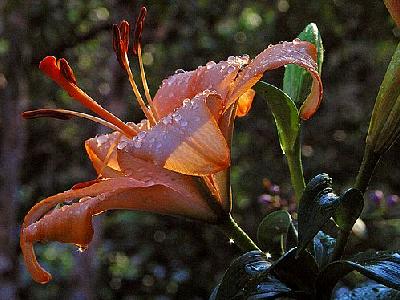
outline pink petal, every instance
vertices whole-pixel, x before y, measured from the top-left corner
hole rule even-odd
[[[300,117],[305,120],[311,117],[318,108],[322,98],[322,83],[317,69],[316,56],[316,50],[314,45],[303,41],[295,40],[292,42],[285,42],[270,46],[262,52],[249,64],[244,68],[235,81],[234,87],[228,97],[227,107],[236,101],[241,95],[252,87],[263,75],[264,71],[272,70],[287,64],[295,64],[307,70],[313,76],[312,91],[303,104],[300,111]]]
[[[226,169],[229,165],[229,149],[225,139],[220,130],[208,106],[207,102],[208,98],[215,99],[216,95],[209,92],[199,94],[191,100],[186,102],[178,109],[173,113],[165,117],[158,123],[148,131],[141,131],[124,149],[133,156],[153,162],[170,170],[180,173],[190,175],[204,175],[214,173]]]
[[[197,94],[191,89],[194,85],[194,82],[196,78],[197,71],[189,71],[191,72],[178,73],[171,76],[164,80],[163,81],[161,86],[158,90],[153,100],[153,104],[156,109],[159,118],[161,118],[169,114],[177,108],[181,106],[184,100],[188,98],[191,98]]]
[[[197,179],[192,176],[177,173],[166,169],[160,166],[155,165],[151,162],[146,161],[133,156],[128,152],[121,150],[118,153],[118,161],[125,175],[138,180],[148,182],[156,182],[177,192],[181,195],[183,201],[193,212],[190,214],[192,217],[207,216],[209,208],[203,196],[199,191]],[[184,199],[191,199],[187,201]]]
[[[153,102],[159,117],[164,117],[169,114],[175,109],[181,106],[184,100],[188,98],[192,98],[197,94],[206,90],[216,91],[224,101],[238,72],[243,65],[247,64],[249,60],[247,56],[238,57],[230,56],[227,61],[222,61],[218,63],[211,61],[206,64],[193,71],[175,74],[163,81],[162,85],[157,92],[154,98]]]

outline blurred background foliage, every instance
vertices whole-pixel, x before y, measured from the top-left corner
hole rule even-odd
[[[150,87],[153,95],[163,79],[178,69],[190,70],[211,60],[219,61],[231,55],[248,54],[252,57],[272,43],[294,39],[310,21],[316,23],[321,32],[325,49],[325,62],[323,67],[324,101],[316,116],[304,124],[302,140],[303,159],[306,179],[318,173],[327,172],[334,180],[337,190],[344,190],[352,184],[362,157],[363,145],[375,96],[400,34],[388,14],[382,1],[344,0],[321,1],[313,0],[223,1],[219,0],[131,1],[108,0],[70,1],[47,0],[4,1],[0,3],[0,92],[1,106],[0,129],[1,138],[0,261],[0,299],[7,299],[150,299],[206,299],[232,259],[241,252],[215,227],[178,218],[131,212],[111,212],[95,218],[96,234],[89,250],[81,253],[71,246],[54,243],[37,246],[39,259],[54,274],[54,280],[45,287],[34,283],[26,272],[18,246],[19,227],[27,210],[44,197],[67,189],[77,182],[93,179],[95,175],[83,147],[83,140],[105,131],[96,125],[83,120],[65,122],[54,120],[22,121],[19,115],[23,110],[48,107],[84,110],[38,71],[37,64],[46,54],[67,58],[73,68],[81,86],[104,106],[125,120],[140,121],[143,116],[135,102],[124,73],[120,69],[112,51],[111,24],[127,18],[133,24],[141,4],[146,4],[148,11],[143,38],[143,58]],[[236,122],[232,159],[233,214],[253,238],[258,224],[267,212],[282,207],[296,213],[287,166],[281,152],[271,115],[262,99],[257,97],[250,114]],[[398,156],[400,145],[395,145],[386,156],[374,177],[364,218],[368,230],[353,238],[350,250],[398,248],[400,227],[397,220],[400,168]],[[283,70],[276,70],[265,75],[264,80],[280,86]]]

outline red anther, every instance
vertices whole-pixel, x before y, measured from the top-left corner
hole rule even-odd
[[[136,21],[136,24],[134,34],[134,40],[133,51],[136,56],[138,53],[138,48],[140,47],[142,34],[144,25],[145,18],[147,13],[147,9],[143,6],[142,6],[138,17]]]
[[[117,24],[113,24],[113,48],[116,55],[116,57],[122,69],[125,69],[125,64],[124,66],[123,59],[124,57],[126,52],[124,53],[123,54],[122,49],[121,32],[119,27]]]
[[[120,30],[117,24],[113,24],[113,28],[112,26],[113,31],[113,35],[112,39],[113,49],[114,51],[117,55],[118,56],[119,51],[120,53],[120,47],[121,37]]]
[[[129,44],[129,37],[130,27],[129,23],[125,20],[123,20],[120,24],[119,26],[121,43],[121,50],[123,53],[127,53],[128,52]]]
[[[51,109],[37,109],[39,110],[27,111],[26,111],[21,114],[23,118],[27,119],[31,119],[45,117],[49,117],[64,120],[68,120],[72,118],[73,118],[73,116],[69,114],[58,111]]]
[[[61,75],[67,80],[72,83],[76,85],[77,81],[72,69],[69,65],[67,61],[64,58],[60,58],[58,62],[59,64]]]

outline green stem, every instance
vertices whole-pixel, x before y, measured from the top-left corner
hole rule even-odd
[[[242,250],[246,252],[256,250],[261,251],[258,247],[252,240],[239,226],[235,221],[231,215],[229,213],[229,217],[228,217],[222,221],[219,225],[219,227],[225,234],[229,239],[233,239],[234,243]]]
[[[305,184],[301,156],[301,152],[299,140],[299,136],[294,145],[293,150],[287,151],[285,153],[289,168],[291,178],[291,182],[294,189],[297,203],[299,203],[300,200],[306,185]]]
[[[331,261],[341,260],[339,259],[341,259],[346,247],[348,239],[350,235],[351,231],[345,231],[341,230],[338,232],[338,236],[337,238],[335,247],[333,252]]]
[[[376,166],[379,161],[381,155],[376,153],[367,145],[366,146],[362,163],[361,163],[359,171],[357,175],[354,187],[361,191],[362,195],[365,193]],[[346,247],[349,236],[350,236],[351,230],[354,224],[349,225],[350,230],[340,230],[337,239],[336,244],[332,258],[333,261],[341,259]]]
[[[356,178],[355,187],[356,188],[358,189],[364,194],[369,184],[371,178],[373,174],[375,168],[380,158],[381,154],[375,153],[367,144],[364,153],[363,160]]]

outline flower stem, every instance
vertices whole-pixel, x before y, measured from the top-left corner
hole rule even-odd
[[[301,156],[301,152],[299,140],[298,136],[292,150],[288,151],[285,151],[285,155],[288,163],[291,179],[291,182],[294,189],[297,203],[298,204],[305,188],[305,182],[303,174],[303,170]]]
[[[235,244],[242,250],[246,252],[256,250],[261,251],[259,248],[252,240],[239,226],[235,221],[231,215],[229,213],[229,217],[225,218],[222,222],[218,224],[220,229],[222,230],[229,239],[232,239]]]
[[[356,178],[355,187],[356,188],[358,189],[364,194],[369,184],[371,178],[373,174],[375,168],[379,160],[381,155],[379,153],[375,153],[367,144],[366,146],[363,159],[363,160]]]
[[[361,163],[359,171],[357,175],[354,187],[361,191],[362,195],[365,193],[376,166],[379,161],[381,154],[375,152],[369,147],[371,146],[366,145],[362,163]],[[333,261],[341,259],[346,247],[351,231],[340,230],[338,236],[336,244],[332,258],[332,262]],[[351,228],[355,224],[352,224]]]

